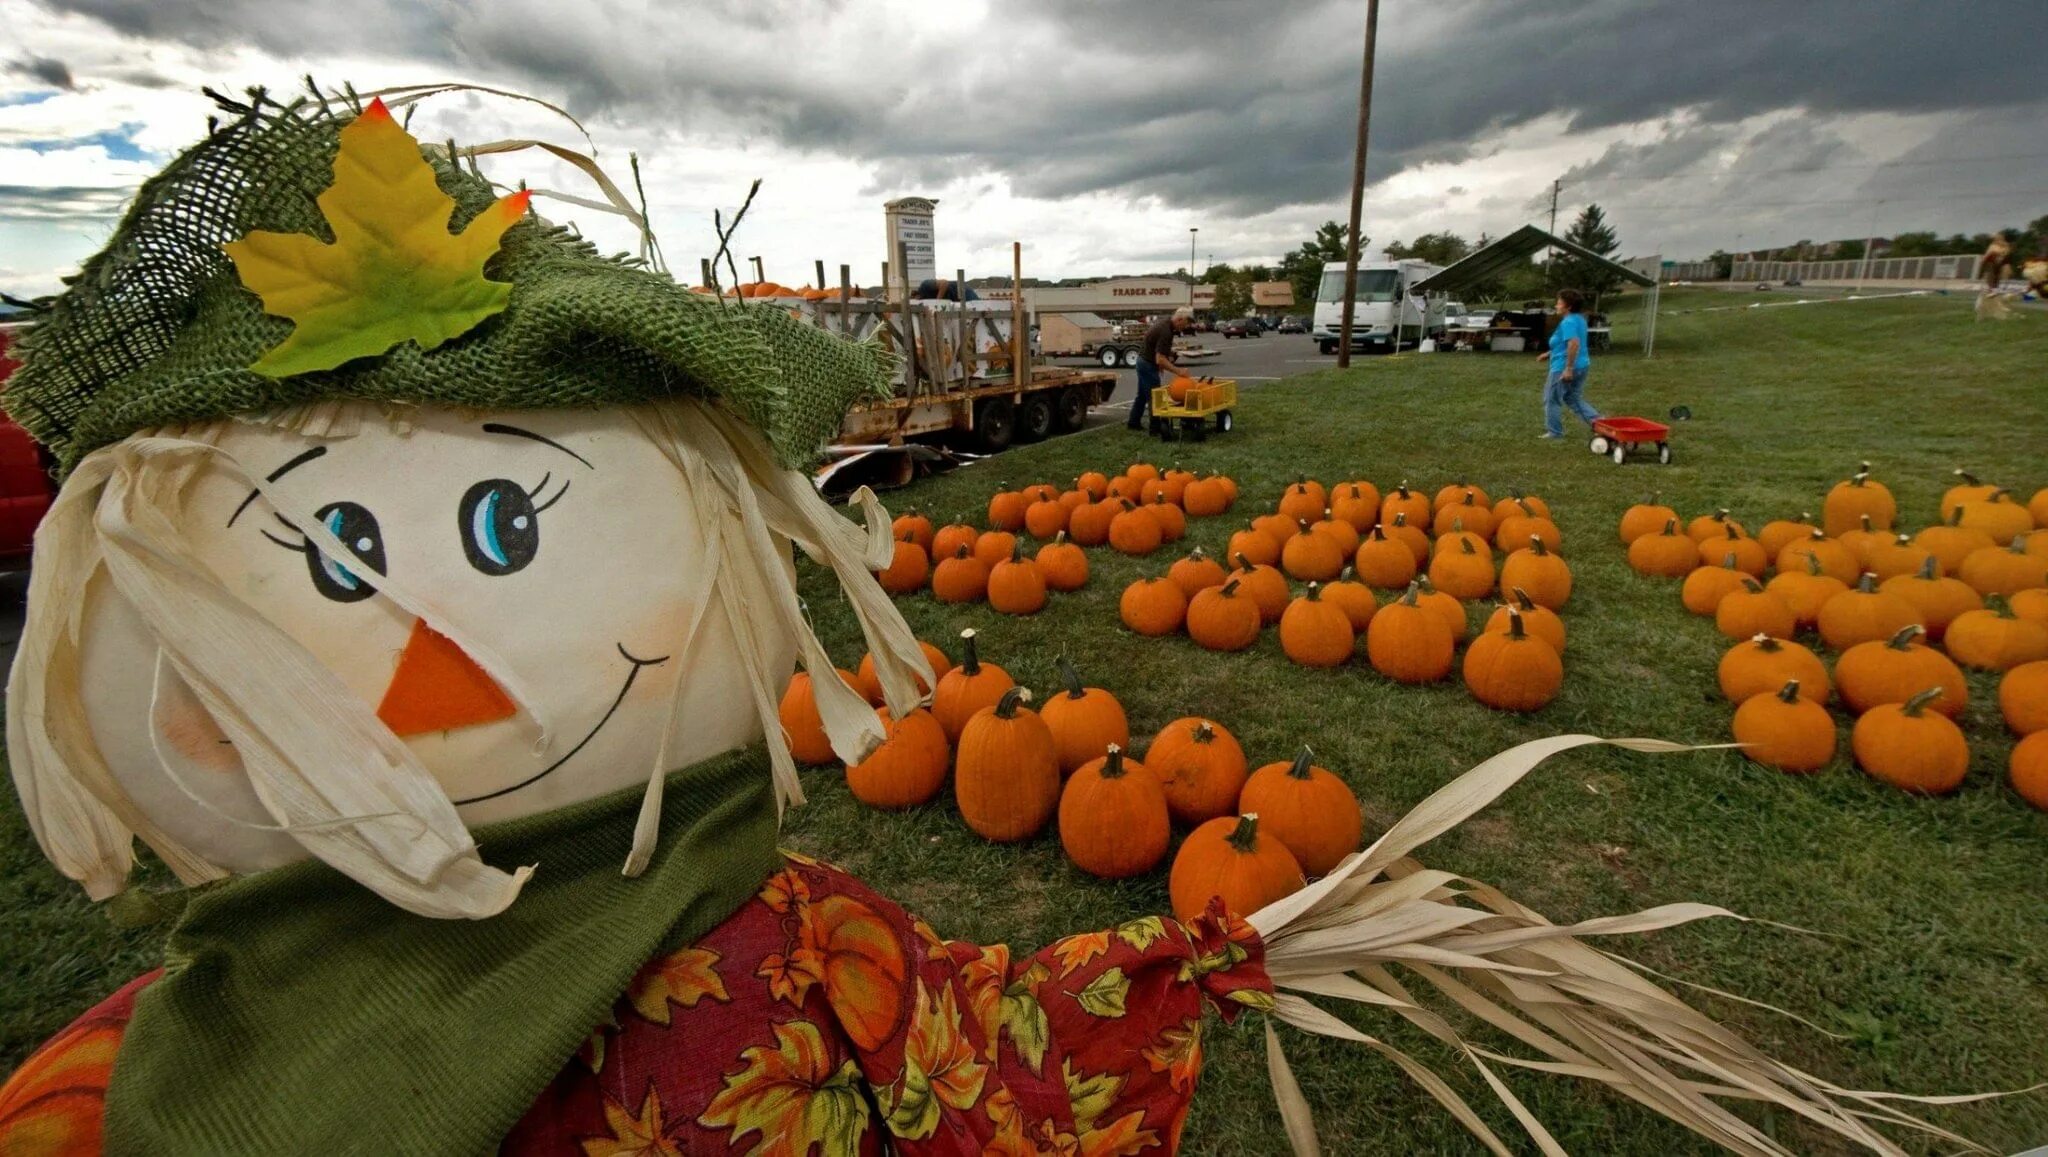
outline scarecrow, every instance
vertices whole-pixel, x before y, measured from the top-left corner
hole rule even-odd
[[[1494,1072],[1515,1064],[1593,1078],[1742,1153],[1784,1150],[1716,1097],[1764,1100],[1876,1151],[1894,1151],[1874,1123],[1914,1124],[1894,1104],[1783,1067],[1580,939],[1725,913],[1696,904],[1559,927],[1486,886],[1416,864],[1407,852],[1483,806],[1550,753],[1602,740],[1568,736],[1511,750],[1458,779],[1325,879],[1258,913],[1138,919],[1028,952],[951,940],[840,870],[776,848],[778,810],[803,794],[776,722],[778,692],[796,662],[810,670],[833,749],[851,763],[883,740],[875,713],[835,677],[796,600],[790,546],[835,572],[863,626],[891,710],[910,710],[931,669],[870,574],[889,559],[888,518],[864,493],[865,530],[822,503],[801,470],[853,401],[885,389],[886,357],[769,309],[686,292],[661,273],[598,253],[462,165],[463,150],[421,147],[379,102],[323,98],[281,106],[257,94],[154,179],[29,341],[5,408],[54,452],[64,483],[37,539],[27,625],[8,688],[7,747],[22,806],[48,859],[98,900],[124,890],[138,836],[190,891],[160,969],[131,982],[55,1037],[0,1089],[0,1151],[151,1153],[1131,1154],[1175,1149],[1201,1064],[1205,1016],[1246,1013],[1362,1042],[1406,1069],[1496,1152],[1505,1146],[1444,1081],[1305,997],[1359,1000],[1423,1027],[1472,1062],[1542,1149],[1558,1148]],[[1443,995],[1518,1039],[1513,1056],[1468,1042],[1406,984]],[[1306,1107],[1269,1026],[1269,1061],[1291,1144],[1315,1150]]]

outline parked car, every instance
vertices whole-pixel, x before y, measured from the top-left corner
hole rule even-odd
[[[20,425],[0,417],[0,570],[18,570],[28,566],[35,529],[55,496],[49,456]],[[21,323],[0,323],[0,388],[20,363],[9,356],[10,348],[27,326]]]
[[[1277,327],[1277,332],[1284,334],[1304,334],[1308,332],[1307,324],[1303,319],[1293,316],[1289,316],[1281,319]]]
[[[1255,319],[1244,318],[1226,320],[1220,324],[1218,330],[1226,340],[1233,337],[1246,338],[1259,337],[1263,331]]]

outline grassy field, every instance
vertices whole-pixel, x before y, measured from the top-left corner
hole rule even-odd
[[[1256,763],[1285,758],[1305,741],[1359,792],[1373,835],[1444,781],[1510,744],[1562,731],[1723,742],[1730,713],[1711,676],[1724,640],[1680,607],[1675,586],[1634,576],[1613,534],[1620,511],[1653,488],[1687,515],[1726,505],[1752,524],[1818,506],[1821,493],[1866,457],[1900,498],[1904,525],[1924,524],[1956,464],[2029,493],[2048,482],[2048,314],[1977,326],[1962,299],[1894,300],[1750,310],[1748,295],[1668,294],[1655,361],[1633,351],[1633,299],[1621,312],[1620,348],[1596,364],[1589,396],[1603,411],[1658,416],[1682,402],[1696,415],[1676,432],[1674,465],[1616,465],[1588,454],[1578,425],[1562,443],[1538,442],[1540,369],[1531,359],[1458,355],[1375,359],[1249,389],[1231,436],[1169,449],[1114,428],[1044,443],[887,497],[890,506],[976,522],[997,482],[1059,481],[1141,460],[1231,472],[1245,492],[1234,516],[1193,522],[1188,543],[1215,548],[1296,474],[1435,487],[1462,477],[1495,493],[1526,488],[1552,501],[1576,578],[1564,693],[1544,711],[1519,717],[1484,710],[1456,684],[1402,688],[1360,668],[1312,672],[1286,662],[1271,631],[1249,652],[1224,657],[1179,640],[1141,640],[1120,627],[1115,604],[1125,584],[1170,562],[1091,552],[1091,584],[1026,620],[912,598],[898,604],[923,637],[946,644],[965,625],[981,631],[983,655],[1037,690],[1051,689],[1058,656],[1125,700],[1137,734],[1197,711],[1228,723]],[[1665,973],[1768,1000],[1816,1020],[1844,1041],[1711,995],[1692,998],[1775,1054],[1849,1087],[1956,1093],[2023,1086],[2048,1075],[2048,816],[2027,809],[2002,783],[2009,742],[1997,720],[1992,680],[1974,677],[1967,724],[1975,756],[1968,783],[1951,799],[1912,799],[1869,780],[1844,761],[1814,777],[1784,777],[1722,752],[1654,758],[1601,749],[1559,756],[1473,821],[1419,853],[1425,862],[1487,880],[1559,921],[1681,900],[1704,900],[1825,935],[1721,922],[1611,944]],[[1068,866],[1051,834],[1016,848],[973,838],[947,804],[887,815],[855,805],[834,773],[816,773],[787,834],[792,846],[843,863],[953,936],[1027,946],[1167,907],[1164,874],[1120,885],[1095,882]],[[156,932],[113,928],[40,861],[10,795],[0,817],[0,1068],[149,961]],[[1397,1070],[1362,1049],[1285,1034],[1328,1153],[1468,1153],[1475,1143]],[[1284,1152],[1253,1018],[1214,1033],[1187,1150],[1220,1154]],[[1703,1149],[1690,1135],[1593,1087],[1521,1073],[1506,1078],[1567,1147],[1582,1153],[1665,1154]],[[1936,1113],[1941,1121],[2006,1152],[2048,1141],[2048,1094]],[[1475,1076],[1433,1043],[1388,1017],[1358,1022],[1445,1071],[1506,1137],[1517,1131]],[[860,658],[859,633],[829,582],[807,575],[809,605],[834,655],[849,668]],[[1765,1120],[1796,1151],[1833,1151],[1783,1117]]]

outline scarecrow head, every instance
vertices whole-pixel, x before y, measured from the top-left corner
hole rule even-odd
[[[891,704],[907,709],[926,661],[867,571],[889,553],[886,519],[866,495],[867,532],[825,507],[800,470],[853,400],[883,387],[882,355],[766,309],[689,293],[658,272],[606,257],[407,134],[382,106],[276,105],[258,98],[143,188],[119,230],[33,333],[5,407],[57,455],[65,480],[38,539],[26,629],[9,684],[8,753],[30,823],[49,858],[97,899],[122,888],[138,835],[188,884],[315,855],[406,909],[432,916],[486,917],[512,901],[526,872],[501,873],[479,860],[468,825],[535,814],[642,783],[648,794],[627,868],[646,862],[665,772],[767,738],[780,799],[801,797],[774,718],[791,662],[830,669],[794,594],[791,544],[836,571],[867,631]],[[856,760],[882,738],[872,711],[837,679],[819,679],[820,707],[837,751]]]

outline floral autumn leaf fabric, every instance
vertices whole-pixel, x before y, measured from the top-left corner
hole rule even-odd
[[[504,1140],[500,1152],[514,1157],[580,1152],[588,1157],[639,1157],[715,1153],[768,1157],[857,1154],[1107,1157],[1167,1152],[1179,1139],[1200,1070],[1204,1015],[1212,1005],[1226,1018],[1274,1003],[1254,931],[1217,910],[1187,923],[1153,916],[1063,940],[1022,958],[1004,948],[949,941],[842,872],[791,854],[751,901],[701,939],[650,961]],[[88,1141],[61,1151],[94,1151],[113,1058],[145,976],[54,1038],[0,1092],[0,1140],[28,1136]],[[66,1095],[52,1099],[37,1092],[61,1076]]]

